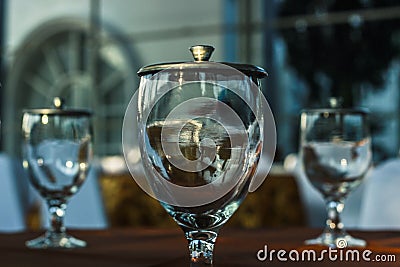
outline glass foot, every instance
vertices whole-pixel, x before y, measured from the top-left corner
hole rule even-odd
[[[346,233],[334,234],[336,233],[328,233],[324,232],[318,237],[314,239],[307,240],[306,239],[305,244],[310,245],[322,245],[334,248],[358,247],[365,247],[367,243],[366,242],[366,241],[361,239],[355,238],[350,235]]]
[[[50,233],[45,233],[45,234],[37,238],[32,240],[26,241],[25,245],[29,248],[36,249],[59,248],[64,249],[64,248],[68,249],[73,248],[81,248],[86,247],[87,243],[84,241],[73,237],[65,233],[60,234]]]

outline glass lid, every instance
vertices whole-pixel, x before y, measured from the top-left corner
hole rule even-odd
[[[28,109],[24,109],[23,112],[24,113],[43,115],[52,115],[71,116],[91,116],[92,112],[88,110],[84,109],[71,109],[65,108],[64,101],[63,99],[59,97],[55,97],[53,100],[53,108],[46,108]]]
[[[192,67],[199,68],[201,63],[208,62],[215,48],[209,45],[196,45],[189,48],[193,56],[194,61],[190,62],[175,62],[154,64],[148,65],[141,68],[138,72],[138,76],[144,76],[150,74],[154,74],[169,68],[174,68],[177,64],[181,68],[190,68]],[[262,68],[254,65],[248,64],[235,63],[225,62],[219,62],[236,69],[248,76],[254,77],[259,79],[267,76],[267,72]],[[204,65],[205,68],[211,65]]]

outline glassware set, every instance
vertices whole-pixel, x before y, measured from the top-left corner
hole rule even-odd
[[[262,182],[271,165],[276,142],[275,129],[272,115],[265,107],[259,80],[266,76],[266,72],[257,66],[233,63],[222,64],[208,61],[213,50],[211,46],[195,46],[191,48],[195,62],[157,64],[144,67],[138,73],[141,78],[140,86],[128,108],[124,119],[123,138],[124,155],[130,172],[142,189],[157,199],[182,229],[187,240],[192,264],[212,264],[214,246],[220,229],[239,207],[249,191],[254,191]],[[64,109],[60,99],[55,98],[55,108],[25,110],[22,121],[24,165],[29,171],[31,184],[47,202],[50,213],[50,227],[43,236],[25,243],[29,248],[66,248],[85,247],[86,243],[67,234],[63,221],[68,199],[76,193],[86,178],[92,154],[91,113],[86,110]],[[317,239],[307,240],[306,244],[317,244],[336,247],[338,241],[345,240],[348,246],[365,246],[365,241],[350,236],[345,230],[340,218],[346,196],[360,184],[371,163],[371,141],[366,111],[353,109],[329,108],[303,110],[300,120],[301,126],[300,154],[306,176],[325,198],[328,214],[325,230]],[[263,166],[264,172],[257,169],[258,165]]]
[[[30,181],[32,185],[46,201],[50,215],[50,226],[43,236],[26,242],[28,248],[67,248],[86,247],[86,242],[73,237],[67,234],[64,224],[64,217],[67,207],[67,202],[79,189],[85,180],[92,156],[92,142],[91,113],[86,110],[63,109],[61,98],[54,98],[54,108],[24,110],[22,124],[24,165],[28,169]]]
[[[359,186],[370,166],[372,157],[371,148],[371,139],[369,131],[367,112],[359,109],[350,109],[333,108],[329,109],[311,109],[305,110],[301,113],[300,130],[301,135],[300,146],[300,156],[304,169],[305,174],[311,183],[323,196],[325,200],[328,217],[326,221],[326,226],[322,234],[315,239],[307,240],[305,244],[311,244],[326,245],[332,247],[339,247],[343,246],[350,247],[357,246],[362,247],[366,245],[365,241],[352,237],[345,231],[344,226],[340,219],[340,214],[344,207],[344,203],[345,199],[349,193]]]
[[[195,61],[180,63],[168,63],[146,66],[139,70],[141,81],[136,98],[131,102],[133,109],[128,107],[124,120],[123,134],[124,152],[128,167],[136,181],[146,192],[158,200],[168,213],[182,229],[187,240],[192,264],[212,264],[214,247],[219,231],[238,208],[248,193],[255,190],[268,173],[257,172],[257,166],[262,164],[267,170],[271,166],[275,145],[275,129],[272,115],[260,90],[258,80],[266,76],[266,72],[259,67],[243,64],[222,64],[208,61],[214,48],[202,45],[190,48]],[[130,153],[139,151],[141,155],[141,161],[130,159]],[[137,140],[132,143],[132,128],[137,125]],[[268,132],[268,141],[263,137]],[[141,172],[136,171],[143,166]]]

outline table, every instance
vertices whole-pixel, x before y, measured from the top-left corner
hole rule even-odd
[[[38,266],[42,267],[51,266],[63,267],[96,266],[96,267],[109,266],[115,267],[122,266],[161,266],[165,267],[189,266],[187,244],[180,229],[120,228],[122,229],[96,230],[75,230],[70,232],[88,242],[88,247],[83,249],[65,250],[30,250],[24,246],[24,242],[41,234],[37,232],[28,232],[12,234],[0,234],[0,266],[4,267],[13,266]],[[231,228],[227,227],[221,231],[216,245],[214,259],[216,266],[320,266],[397,266],[400,259],[400,232],[394,231],[351,231],[353,235],[367,239],[369,243],[366,248],[358,250],[360,258],[365,250],[370,250],[371,254],[367,256],[372,261],[368,262],[361,258],[356,262],[353,249],[348,255],[348,261],[345,260],[346,250],[339,250],[331,254],[337,256],[337,260],[331,260],[326,253],[323,261],[312,261],[305,252],[303,261],[294,261],[289,258],[289,254],[294,258],[304,252],[314,251],[318,256],[326,248],[315,246],[304,246],[303,240],[313,237],[319,234],[321,230],[300,227],[248,230]],[[268,258],[264,261],[258,260],[256,254],[267,246],[268,255],[273,255],[272,261]],[[272,250],[285,250],[286,261],[280,261],[277,256],[277,252],[272,254]],[[394,256],[397,262],[376,262],[377,256],[381,259],[392,260]],[[264,252],[259,252],[260,258],[264,256]],[[342,261],[338,260],[342,251]]]

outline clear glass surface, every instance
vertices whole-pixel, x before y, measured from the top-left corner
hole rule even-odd
[[[262,127],[255,117],[261,112],[257,102],[260,95],[253,94],[250,88],[251,80],[243,80],[244,75],[236,71],[233,76],[229,74],[217,83],[207,82],[207,75],[212,80],[219,75],[207,69],[181,71],[177,68],[164,73],[159,73],[156,80],[144,77],[139,88],[139,114],[138,118],[141,135],[140,146],[146,177],[157,177],[184,189],[180,196],[165,189],[155,188],[154,192],[163,190],[162,195],[170,194],[172,198],[213,199],[200,205],[183,205],[160,201],[161,204],[182,229],[188,242],[191,264],[195,266],[212,264],[214,246],[220,229],[238,208],[248,193],[250,183],[257,166],[262,145]],[[239,131],[235,121],[222,118],[226,113],[220,111],[226,107],[240,122],[243,131]],[[236,180],[223,194],[214,198],[214,189],[225,186],[232,178]],[[182,103],[182,110],[189,113],[194,111],[195,115],[189,118],[185,112],[180,113],[176,111]],[[191,188],[200,188],[213,185],[210,190],[198,191],[190,191]],[[231,85],[243,93],[239,95],[228,89]],[[179,149],[170,152],[169,148],[177,145]],[[253,102],[255,109],[250,108],[248,104]],[[174,85],[167,90],[164,88],[170,84]],[[182,158],[180,162],[173,161],[177,158]],[[235,142],[243,138],[244,142]]]
[[[64,224],[64,217],[66,212],[68,200],[77,192],[84,181],[85,181],[92,155],[91,124],[89,116],[75,116],[63,114],[39,114],[27,112],[23,115],[22,129],[24,138],[23,146],[24,166],[28,169],[30,182],[47,203],[50,215],[50,226],[45,234],[35,239],[26,242],[26,246],[30,248],[67,248],[86,247],[86,242],[73,237],[67,234]]]
[[[306,241],[306,244],[314,244],[340,248],[347,247],[358,246],[362,247],[366,245],[366,241],[353,237],[346,232],[340,218],[340,214],[344,208],[345,199],[349,193],[357,187],[362,181],[371,164],[371,142],[367,117],[367,113],[361,110],[349,109],[324,109],[320,110],[305,110],[301,115],[301,148],[300,152],[305,174],[314,187],[318,189],[325,199],[328,217],[326,221],[326,226],[323,232],[319,237]]]

